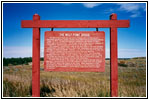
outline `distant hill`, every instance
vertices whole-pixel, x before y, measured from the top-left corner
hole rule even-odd
[[[3,58],[3,66],[14,65],[20,65],[24,64],[28,65],[29,62],[32,62],[32,57],[27,57],[23,58],[19,57],[21,58]],[[42,61],[45,59],[42,57],[39,59]]]
[[[118,60],[127,60],[132,58],[118,58]],[[106,58],[106,60],[110,60],[110,58]]]
[[[134,59],[146,59],[146,57],[133,57],[135,58],[131,58]]]
[[[146,57],[134,57],[132,58],[118,58],[118,60],[123,60],[136,59],[146,59]],[[110,60],[110,58],[106,58],[106,60]]]
[[[4,66],[13,65],[20,65],[24,64],[28,65],[29,62],[32,62],[32,57],[26,57],[24,58],[3,58],[3,64]],[[146,57],[135,57],[133,58],[118,58],[118,60],[123,60],[136,59],[146,59]],[[42,61],[44,61],[44,58],[42,57],[39,59]],[[110,60],[110,58],[105,58],[106,60]]]

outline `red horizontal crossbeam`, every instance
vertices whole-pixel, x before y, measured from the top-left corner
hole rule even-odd
[[[21,23],[22,28],[105,28],[116,27],[118,28],[129,27],[129,20],[80,20],[82,21],[78,20],[40,20],[36,21],[30,20],[23,20]]]

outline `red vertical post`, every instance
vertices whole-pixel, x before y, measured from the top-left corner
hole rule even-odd
[[[32,53],[33,51],[32,55],[33,53],[32,60],[32,96],[35,97],[40,97],[40,28],[33,28],[33,44]],[[38,14],[34,14],[33,17],[33,21],[37,21],[40,20],[40,16]]]
[[[110,86],[111,96],[113,97],[117,97],[118,95],[118,64],[117,53],[118,55],[117,50],[117,27],[111,27],[110,30],[110,72],[111,76],[110,74],[111,77],[110,82]],[[111,16],[110,14],[110,20],[117,20],[117,15],[116,14],[112,14]]]

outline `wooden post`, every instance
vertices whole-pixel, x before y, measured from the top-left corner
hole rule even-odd
[[[118,55],[117,50],[117,27],[110,27],[110,75],[111,73],[110,77],[111,75],[110,84],[111,96],[113,97],[117,97],[118,95],[118,63],[117,59],[118,61],[117,57],[117,53]],[[111,16],[110,14],[110,20],[117,20],[117,15],[116,14],[112,14]]]
[[[32,60],[32,96],[35,97],[40,97],[40,28],[33,28],[33,44],[32,53],[33,51],[32,55],[33,53]],[[35,22],[39,20],[40,20],[40,16],[38,14],[34,14],[33,17],[33,21],[35,21]]]

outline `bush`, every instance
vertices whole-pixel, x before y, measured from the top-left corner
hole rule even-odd
[[[125,62],[125,60],[124,62],[123,60],[119,62],[118,65],[123,67],[127,67],[128,66]]]
[[[22,64],[28,65],[29,62],[32,62],[32,57],[27,57],[23,58],[3,58],[3,66],[16,65],[24,65]]]
[[[127,63],[128,67],[136,67],[136,64],[132,62],[129,62]]]

